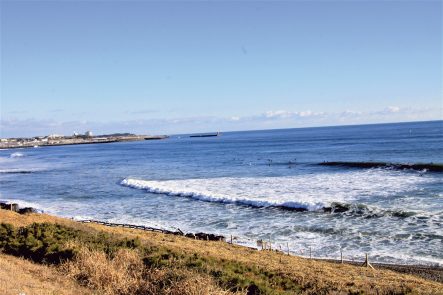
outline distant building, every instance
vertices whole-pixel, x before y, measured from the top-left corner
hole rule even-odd
[[[50,139],[60,138],[64,136],[63,135],[53,134],[46,136]]]
[[[94,134],[90,131],[86,131],[85,134],[85,136],[90,137],[94,136],[92,135]]]
[[[74,131],[73,136],[75,137],[79,136],[79,133]]]

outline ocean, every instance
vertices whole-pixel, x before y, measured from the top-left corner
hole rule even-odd
[[[258,240],[272,241],[273,247],[297,255],[339,259],[341,250],[346,260],[362,260],[366,252],[374,262],[443,265],[443,173],[409,169],[394,169],[390,167],[364,168],[318,165],[326,161],[409,163],[443,163],[443,121],[424,122],[233,132],[225,132],[220,137],[192,138],[187,135],[176,135],[164,140],[0,150],[0,200],[17,202],[23,206],[31,206],[50,214],[78,219],[91,219],[172,229],[180,228],[183,232],[204,232],[232,236],[235,243],[255,247]],[[338,206],[344,210],[333,210]]]

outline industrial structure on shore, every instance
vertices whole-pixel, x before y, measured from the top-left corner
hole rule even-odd
[[[85,144],[107,143],[129,141],[151,140],[168,138],[168,136],[162,135],[158,136],[138,135],[127,133],[118,133],[106,135],[93,136],[92,131],[88,131],[81,135],[76,132],[71,136],[67,136],[55,134],[51,134],[46,136],[39,136],[27,138],[0,138],[0,149],[19,148],[29,147],[52,146],[64,145]]]

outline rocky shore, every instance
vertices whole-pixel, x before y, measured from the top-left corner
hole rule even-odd
[[[104,221],[94,220],[80,220],[77,222],[84,223],[93,223],[111,227],[118,227],[136,229],[147,231],[156,232],[173,235],[182,236],[193,239],[197,240],[216,241],[226,241],[225,237],[221,235],[217,235],[210,233],[205,233],[201,232],[195,233],[185,233],[179,229],[172,231],[164,229],[146,226],[137,225],[122,223],[113,223]],[[21,208],[17,203],[8,203],[0,202],[0,209],[7,210],[21,214],[38,213],[37,209],[30,207],[25,207]]]
[[[2,209],[12,211],[21,214],[33,213],[37,213],[37,210],[31,207],[28,207],[20,208],[18,204],[14,203],[6,203],[0,202],[0,209]]]
[[[17,273],[22,274],[25,268],[39,268],[44,273],[36,272],[30,278],[17,276],[18,285],[13,287],[22,293],[29,279],[39,281],[51,271],[63,280],[59,283],[85,288],[86,293],[118,295],[127,294],[262,294],[437,294],[443,289],[441,281],[442,268],[417,266],[372,264],[375,268],[366,267],[360,263],[331,261],[294,256],[274,249],[253,249],[227,242],[219,236],[204,233],[186,234],[179,230],[169,231],[126,224],[116,224],[92,220],[80,222],[28,210],[19,215],[20,209],[16,204],[3,203],[0,214],[0,266],[18,257],[26,258],[27,264],[15,260],[14,268]],[[0,282],[10,282],[11,276],[0,272]],[[32,287],[26,294],[34,294]],[[66,294],[79,294],[77,290]]]
[[[80,220],[76,222],[87,224],[89,223],[111,227],[116,227],[141,230],[149,232],[155,232],[169,235],[180,236],[194,240],[211,241],[220,241],[229,243],[233,242],[228,240],[223,236],[210,233],[199,232],[197,233],[185,233],[179,229],[175,231],[152,227],[121,223],[112,223],[104,221],[94,220]],[[372,266],[378,269],[386,269],[401,273],[413,275],[429,280],[441,283],[443,283],[443,268],[438,266],[410,265],[395,264],[375,263],[371,262]],[[38,213],[38,210],[31,207],[20,208],[18,204],[14,203],[8,203],[0,202],[0,209],[6,210],[22,214]],[[358,266],[362,266],[362,262],[350,261],[344,261],[332,259],[314,259],[312,260],[323,261],[339,264],[346,264]],[[275,249],[274,252],[284,252]],[[245,247],[246,248],[256,250],[256,249]]]

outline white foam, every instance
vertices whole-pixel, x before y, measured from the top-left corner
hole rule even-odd
[[[94,219],[94,216],[88,215],[75,215],[71,218],[76,221],[92,220]]]
[[[22,153],[16,152],[15,152],[11,154],[10,157],[11,158],[18,158],[26,156]]]
[[[380,169],[374,169],[365,171],[349,172],[321,173],[317,174],[280,177],[240,177],[236,178],[232,177],[201,179],[170,180],[162,181],[127,178],[120,183],[125,186],[145,190],[149,192],[174,196],[187,197],[203,201],[239,204],[261,207],[277,206],[281,207],[306,209],[312,211],[321,209],[330,205],[334,202],[349,203],[356,201],[360,198],[373,196],[384,197],[392,196],[402,192],[417,188],[417,184],[435,181],[431,178],[418,175]]]
[[[379,251],[375,250],[371,251],[370,255],[383,258],[384,260],[396,262],[400,262],[404,264],[408,264],[415,265],[419,264],[424,265],[436,265],[443,266],[443,259],[437,257],[433,257],[428,255],[419,255],[414,251],[409,250],[411,249],[406,249],[401,252],[396,252],[389,249],[383,251],[379,250]]]

